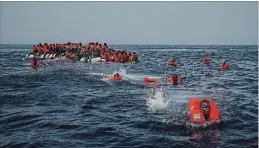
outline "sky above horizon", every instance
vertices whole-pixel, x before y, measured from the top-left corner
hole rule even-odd
[[[160,44],[183,45],[258,45],[258,2],[0,2],[0,44],[25,44],[50,43],[81,42],[84,44],[90,42],[98,42],[112,44]]]

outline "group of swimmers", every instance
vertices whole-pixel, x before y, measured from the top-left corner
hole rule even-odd
[[[121,51],[119,50],[117,51],[111,48],[108,48],[108,46],[105,42],[103,45],[98,43],[99,42],[93,43],[94,42],[89,43],[85,46],[82,45],[82,43],[75,43],[67,42],[69,43],[61,44],[48,44],[46,43],[42,45],[41,43],[37,44],[38,45],[33,45],[31,54],[36,54],[40,55],[43,54],[45,59],[47,54],[55,54],[55,57],[50,57],[53,58],[63,56],[64,56],[69,59],[75,59],[80,60],[83,56],[85,59],[89,59],[99,57],[107,62],[111,62],[130,63],[139,63],[138,55],[134,52],[133,53],[129,52],[127,53],[125,50]]]
[[[225,69],[229,68],[229,66],[226,62],[228,61],[224,61],[221,65],[220,63],[220,68]],[[212,60],[208,57],[207,57],[203,59],[202,63],[205,64],[209,64],[211,61]],[[175,59],[174,61],[173,57],[171,61],[169,61],[168,65],[175,66],[177,65]]]
[[[196,99],[190,99],[189,105],[190,109],[190,120],[186,122],[186,125],[188,125],[192,127],[208,127],[212,126],[217,125],[220,123],[220,117],[216,106],[212,99],[208,98],[204,99],[200,99],[194,98]],[[176,74],[172,74],[174,75],[170,75],[169,78],[163,78],[164,83],[169,81],[172,84],[176,85],[180,84],[180,76]],[[145,77],[143,81],[144,84],[152,84],[156,85],[157,84],[157,80],[154,78],[149,77]],[[220,63],[220,68],[225,69],[229,68],[229,65],[228,65],[225,60],[221,65]],[[169,61],[168,65],[174,66],[178,65],[176,63],[176,60],[173,58]],[[202,63],[205,64],[209,64],[211,61],[212,60],[208,57],[207,57],[203,59]]]
[[[212,99],[208,98],[206,99],[190,99],[189,105],[190,109],[190,120],[186,122],[186,124],[191,126],[192,127],[208,127],[214,125],[218,125],[220,122],[220,117],[216,106]],[[219,65],[221,69],[225,69],[229,68],[229,64],[225,63],[228,61],[225,61]],[[209,64],[211,61],[212,60],[208,57],[207,57],[202,60],[203,65],[204,64]],[[168,64],[172,66],[176,66],[177,65],[175,60],[173,58]],[[179,75],[175,75],[175,76],[179,77]],[[176,82],[177,82],[177,80],[173,80]],[[175,83],[178,84],[180,83]]]

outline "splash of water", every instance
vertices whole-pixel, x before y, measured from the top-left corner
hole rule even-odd
[[[110,76],[103,73],[93,72],[89,72],[90,75],[94,75],[103,76],[107,76],[105,77]]]
[[[151,95],[147,98],[147,102],[146,105],[148,106],[148,110],[153,111],[151,112],[155,112],[159,110],[167,107],[168,103],[168,102],[164,97],[164,93],[162,87],[159,89],[151,89],[151,91],[149,95]]]

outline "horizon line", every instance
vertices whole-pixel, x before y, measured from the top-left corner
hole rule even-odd
[[[141,46],[146,45],[163,45],[178,46],[191,46],[189,45],[196,46],[201,46],[199,45],[206,46],[210,46],[208,45],[212,46],[210,45],[215,46],[258,46],[258,44],[107,44],[110,45],[143,45]],[[16,44],[18,43],[10,44],[4,44],[0,43],[0,45],[38,45],[36,44]],[[83,45],[85,45],[84,43]]]

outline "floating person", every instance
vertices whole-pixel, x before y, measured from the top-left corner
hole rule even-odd
[[[167,64],[174,66],[176,66],[176,62],[173,57],[172,60]]]
[[[121,79],[125,76],[119,74],[117,71],[116,73],[108,77],[108,80],[123,80]]]
[[[30,66],[33,68],[39,68],[40,65],[38,60],[34,57],[32,61],[31,62]]]
[[[203,64],[209,64],[211,61],[212,60],[208,57],[207,57],[203,59]]]
[[[225,69],[229,68],[229,66],[226,62],[225,60],[221,65],[220,63],[220,68]]]
[[[211,125],[216,125],[220,123],[220,117],[216,106],[212,99],[208,98],[203,100],[195,98],[191,98],[189,102],[190,116],[190,121],[187,122],[187,125],[189,125],[192,127],[207,127]]]
[[[178,85],[180,84],[180,76],[176,74],[174,74],[169,77],[169,81],[171,84]]]
[[[119,73],[118,72],[114,74],[115,79],[117,76],[117,78],[120,77]]]

